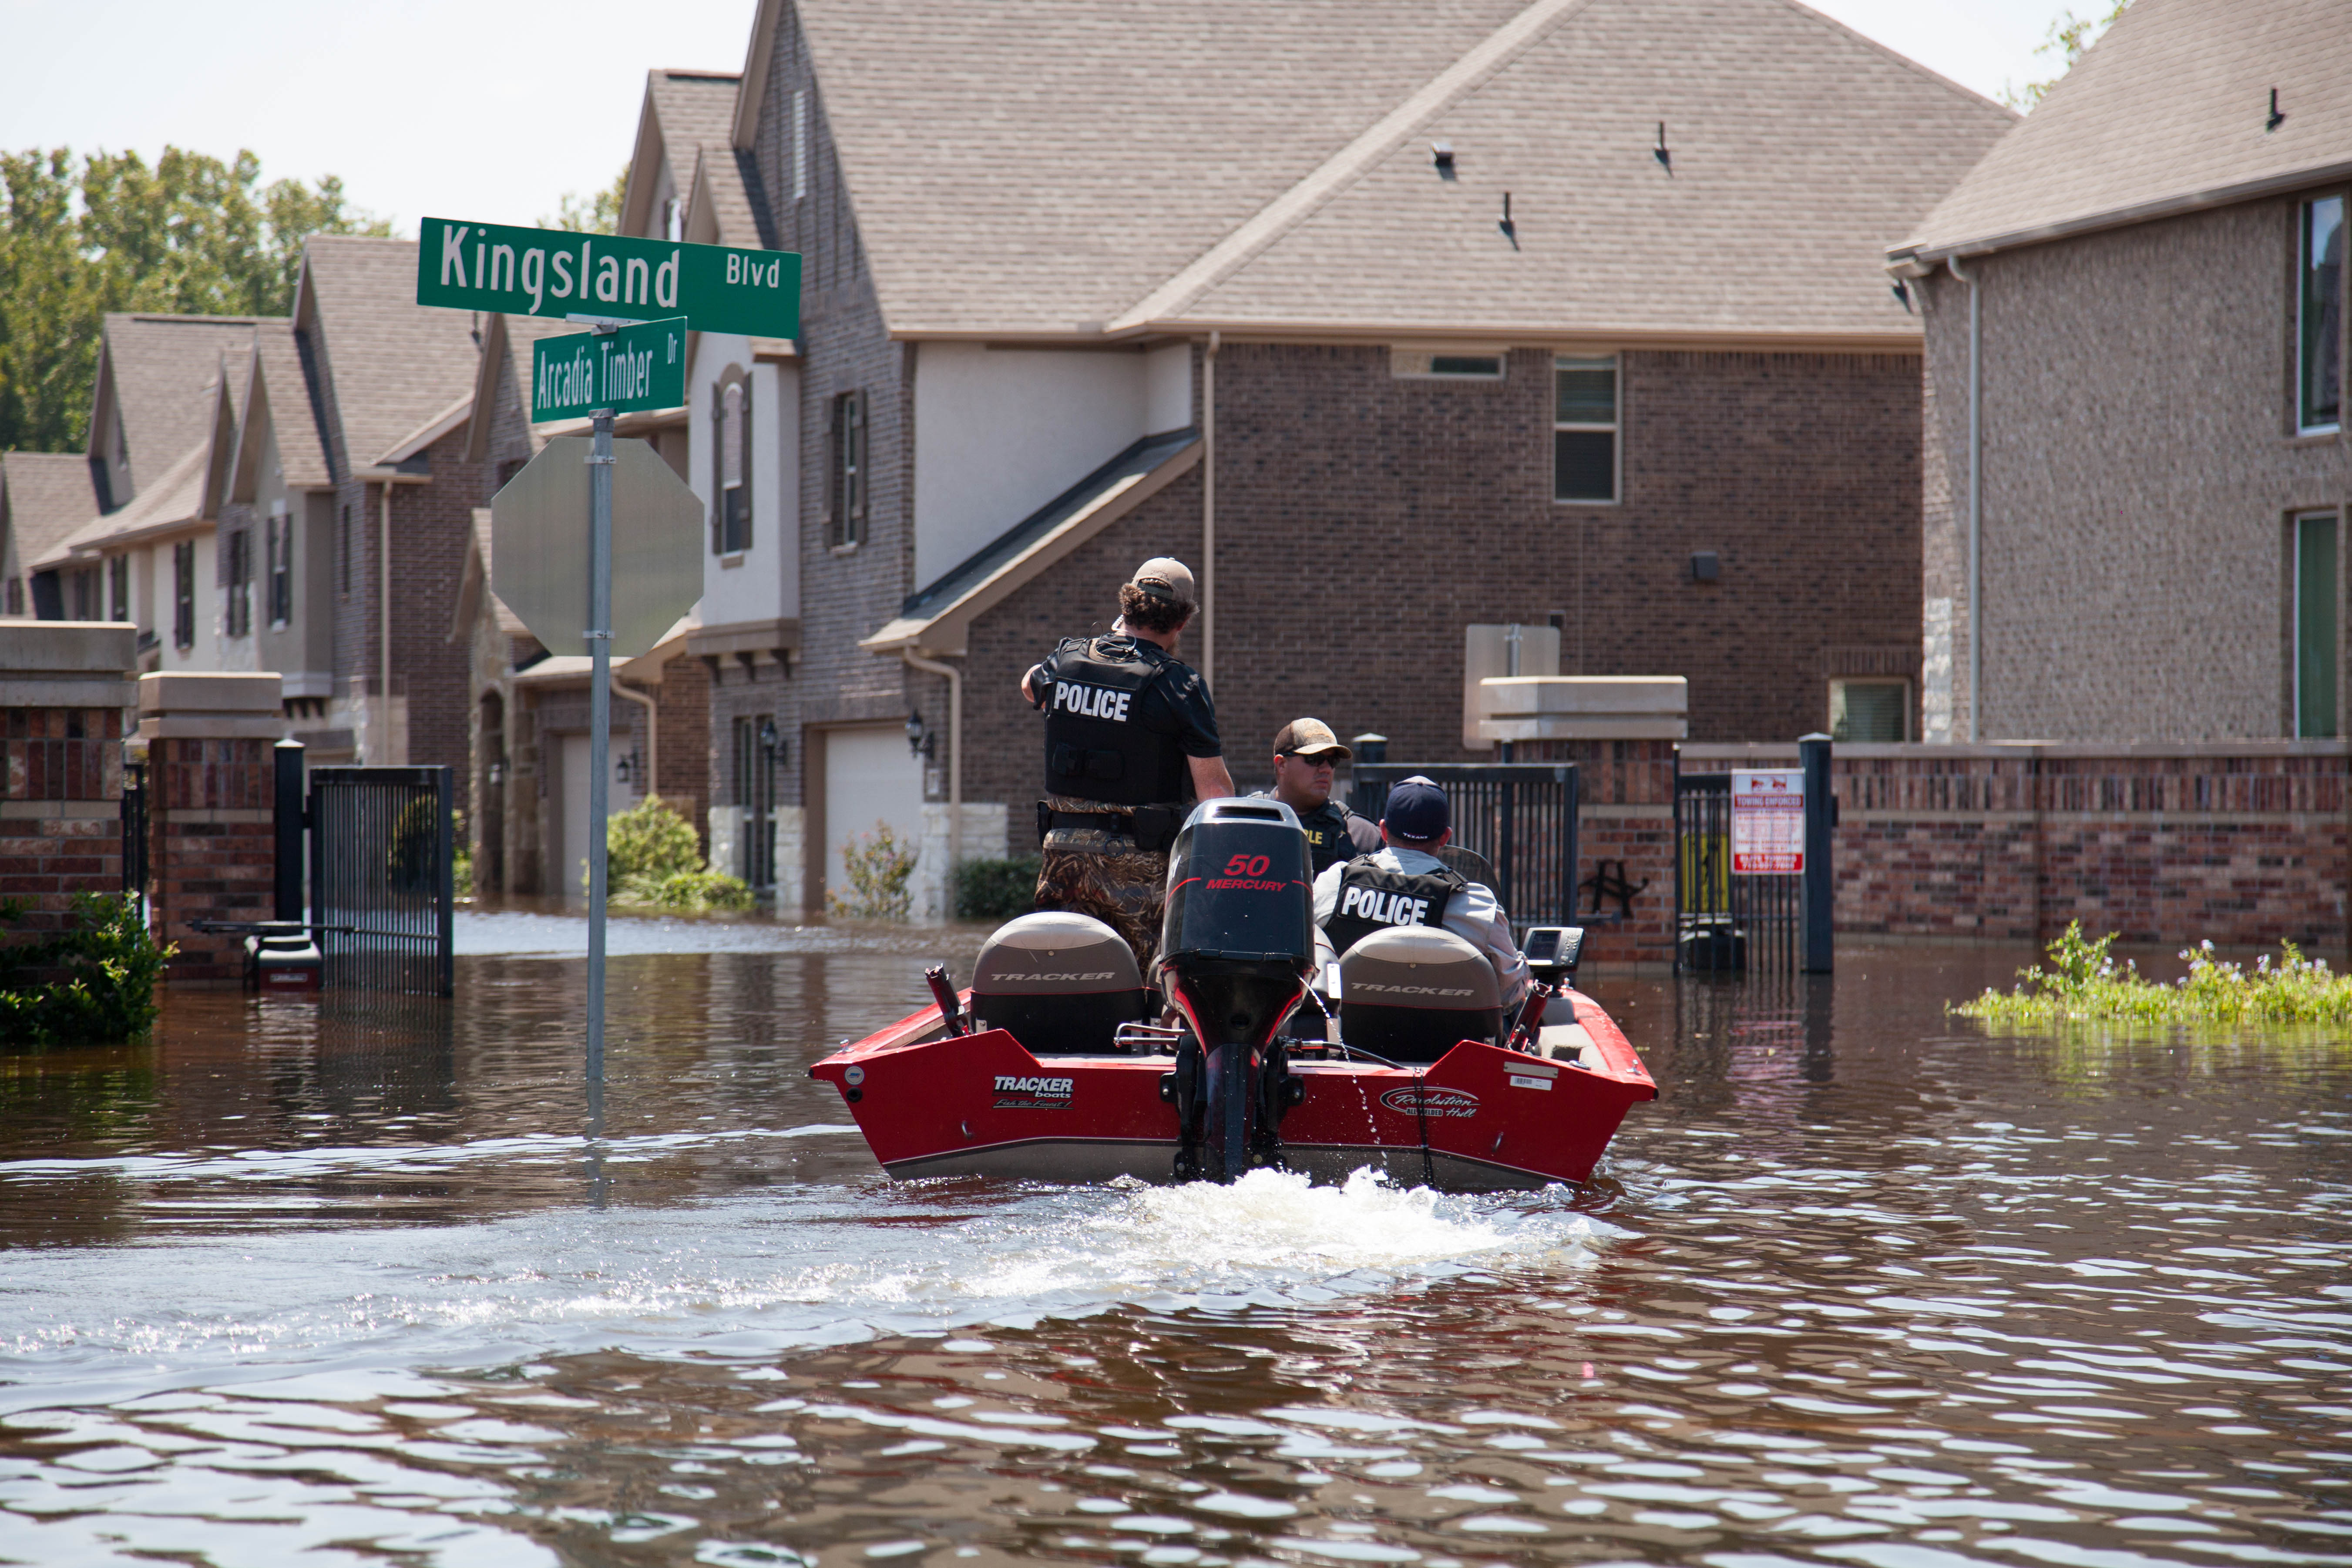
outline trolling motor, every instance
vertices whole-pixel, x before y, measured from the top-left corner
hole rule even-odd
[[[1305,1087],[1292,1077],[1276,1031],[1304,998],[1315,955],[1310,851],[1296,816],[1287,805],[1270,800],[1225,798],[1201,803],[1189,816],[1171,850],[1159,966],[1165,994],[1190,1029],[1162,1094],[1178,1108],[1179,1135],[1175,1175],[1231,1183],[1251,1167],[1280,1163],[1279,1121]]]

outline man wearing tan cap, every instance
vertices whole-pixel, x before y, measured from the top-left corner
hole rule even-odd
[[[1034,907],[1087,913],[1108,922],[1129,941],[1147,973],[1158,944],[1169,850],[1192,801],[1234,794],[1222,754],[1213,700],[1200,674],[1174,656],[1179,640],[1197,605],[1192,574],[1181,562],[1162,556],[1145,562],[1119,592],[1120,616],[1108,637],[1066,638],[1022,679],[1023,696],[1045,713],[1045,797],[1037,805],[1043,858]]]
[[[1323,721],[1303,717],[1283,727],[1274,741],[1274,787],[1258,795],[1289,805],[1307,837],[1316,875],[1333,864],[1379,851],[1382,843],[1378,824],[1354,815],[1348,807],[1331,798],[1338,763],[1351,761],[1352,754]]]

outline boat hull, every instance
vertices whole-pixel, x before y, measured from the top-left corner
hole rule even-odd
[[[1577,1016],[1571,1050],[1543,1058],[1465,1039],[1424,1069],[1345,1060],[1293,1060],[1304,1095],[1280,1122],[1283,1164],[1319,1181],[1337,1182],[1368,1166],[1401,1183],[1454,1191],[1514,1190],[1586,1181],[1632,1104],[1656,1098],[1654,1081],[1606,1013],[1590,998],[1571,992]],[[1007,1030],[949,1037],[930,1007],[829,1056],[810,1070],[837,1088],[879,1163],[893,1177],[982,1176],[1088,1184],[1125,1176],[1160,1184],[1173,1181],[1178,1115],[1160,1094],[1171,1056],[1034,1056]]]

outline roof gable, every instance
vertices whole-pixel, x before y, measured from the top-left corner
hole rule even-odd
[[[627,236],[655,233],[659,216],[653,209],[658,170],[667,168],[673,196],[683,203],[689,196],[700,148],[729,145],[740,79],[730,73],[658,68],[648,72],[646,89],[618,224],[619,232]]]
[[[250,351],[256,321],[275,318],[152,315],[111,313],[103,321],[99,377],[88,447],[90,456],[106,454],[109,418],[119,416],[134,485],[142,489],[190,447],[207,438],[212,405],[202,395],[220,375],[224,361],[239,362]]]
[[[0,452],[0,570],[20,571],[45,557],[91,517],[98,505],[88,458],[80,454]]]
[[[2127,223],[2352,176],[2352,33],[2342,0],[2136,0],[2073,69],[1928,215],[1906,249],[1928,261]],[[2272,88],[2284,116],[2273,129],[2268,122]]]
[[[362,237],[314,237],[307,246],[296,323],[322,341],[326,351],[319,361],[331,379],[345,458],[354,466],[373,465],[447,416],[453,405],[471,393],[479,355],[474,334],[478,318],[462,311],[415,305],[417,242]]]

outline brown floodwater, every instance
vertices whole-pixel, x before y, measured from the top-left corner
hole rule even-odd
[[[173,994],[152,1045],[0,1058],[0,1562],[66,1564],[990,1563],[1699,1563],[1710,1568],[2151,1568],[2352,1563],[2352,1044],[2317,1030],[2084,1031],[1992,1038],[1942,1010],[2032,956],[2017,949],[1843,948],[1833,980],[1591,980],[1659,1079],[1590,1189],[1473,1197],[1257,1173],[1234,1187],[1077,1187],[884,1178],[811,1061],[920,1004],[926,963],[969,964],[979,933],[615,921],[609,1082],[598,1117],[579,1076],[582,963],[576,919],[521,911],[465,918],[455,1003]]]

